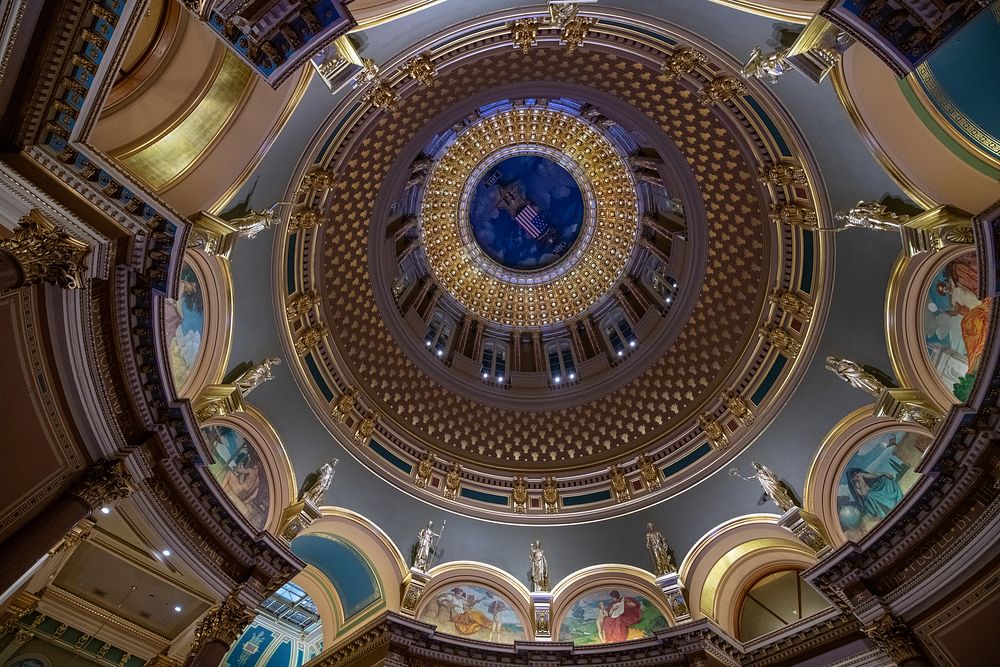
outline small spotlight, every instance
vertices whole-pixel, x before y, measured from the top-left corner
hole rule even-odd
[[[554,377],[554,383],[560,383],[561,381],[561,377],[559,376]]]
[[[179,613],[180,612],[182,611],[182,607],[179,605],[175,605],[174,607],[174,611]]]
[[[168,557],[171,555],[171,551],[168,549],[163,549],[161,552],[161,553],[164,557]]]
[[[617,356],[623,356],[623,352],[622,350],[618,350],[617,352]]]
[[[482,375],[483,380],[488,378],[488,373],[484,372]]]
[[[440,357],[443,355],[443,351],[441,350],[437,350],[436,354],[439,358]]]
[[[666,303],[671,303],[672,301],[672,297],[667,297],[666,299]]]
[[[636,341],[632,340],[634,341],[629,341],[629,346],[633,348],[636,346]]]
[[[110,514],[111,510],[109,506],[105,506],[100,508],[100,512],[105,515]]]
[[[497,381],[502,383],[504,381],[504,377],[502,376],[498,376],[497,379]]]
[[[570,373],[569,376],[570,381],[575,379],[575,373]]]

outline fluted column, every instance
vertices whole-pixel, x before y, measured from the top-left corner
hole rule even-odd
[[[5,540],[0,550],[0,592],[7,590],[42,557],[55,546],[82,520],[90,516],[99,509],[128,496],[131,492],[131,478],[120,460],[104,460],[92,466],[72,489],[60,497],[27,524]]]
[[[218,605],[209,610],[202,619],[195,633],[195,639],[192,649],[192,655],[187,663],[188,667],[218,667],[229,650],[253,619],[253,612],[238,599],[238,592],[233,592]]]

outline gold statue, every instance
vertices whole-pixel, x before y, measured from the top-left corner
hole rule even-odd
[[[258,364],[249,363],[241,366],[246,369],[232,382],[240,390],[241,394],[245,397],[261,384],[273,379],[272,368],[281,364],[280,359],[271,357]],[[234,370],[240,370],[240,367]]]
[[[528,493],[527,485],[525,477],[520,475],[515,478],[512,493],[512,502],[514,513],[526,513],[527,509]]]
[[[246,216],[224,221],[229,225],[236,229],[239,236],[244,238],[251,239],[261,232],[272,227],[280,221],[282,209],[293,203],[285,201],[279,201],[266,209],[258,211],[251,209]]]
[[[645,454],[639,456],[638,462],[641,478],[647,490],[652,490],[660,488],[662,484],[660,474],[657,468]]]
[[[298,356],[304,356],[326,336],[329,334],[329,330],[325,325],[317,324],[313,324],[303,330],[295,344],[295,349]]]
[[[321,214],[315,209],[308,208],[295,212],[290,216],[287,228],[289,232],[303,231],[307,229],[315,228],[318,224],[321,218]],[[321,189],[329,188],[329,184],[325,184]],[[317,174],[328,174],[328,172],[314,172]],[[303,180],[304,184],[307,178],[313,175],[308,175]],[[308,189],[317,189],[310,186]],[[312,180],[320,180],[318,179],[309,179]]]
[[[794,359],[801,350],[801,343],[794,338],[791,332],[786,329],[771,325],[766,325],[759,330],[759,334],[769,342],[775,348],[783,352],[789,357]]]
[[[625,502],[631,498],[631,492],[629,488],[628,480],[617,465],[612,465],[610,471],[611,487],[617,502]]]
[[[676,572],[677,568],[669,549],[669,545],[664,537],[660,532],[656,530],[653,523],[647,523],[646,544],[652,560],[654,568],[654,573],[657,577],[669,573]]]
[[[699,94],[701,102],[704,106],[710,106],[714,104],[723,102],[739,95],[743,95],[748,93],[748,89],[743,81],[730,76],[722,76],[714,79],[704,86]]]
[[[419,488],[426,488],[430,480],[433,469],[433,463],[435,459],[433,452],[427,451],[418,461],[416,469],[415,485]]]
[[[544,479],[542,491],[542,498],[545,514],[558,513],[558,504],[559,496],[557,486],[554,478],[550,476]]]
[[[754,415],[747,401],[735,392],[731,390],[724,393],[723,398],[726,406],[730,413],[734,416],[744,425],[751,425],[754,421]]]
[[[754,480],[759,482],[763,490],[763,494],[759,500],[758,505],[770,500],[776,504],[783,513],[797,506],[793,491],[784,481],[779,479],[773,471],[766,466],[755,462],[751,462],[756,471],[754,475],[746,477],[740,475],[737,468],[731,468],[729,472],[731,476],[738,477],[749,481]]]
[[[762,182],[778,185],[789,185],[796,184],[805,186],[808,182],[805,172],[801,167],[780,163],[766,166],[761,168],[759,173],[759,177]]]
[[[428,521],[427,526],[419,531],[418,534],[413,564],[413,568],[417,570],[426,572],[430,563],[430,559],[441,536],[441,534],[433,532],[433,521]]]
[[[455,500],[460,489],[461,478],[460,477],[461,466],[457,463],[453,463],[446,474],[444,490],[444,497],[449,500]]]
[[[850,360],[829,356],[826,360],[826,368],[856,389],[860,389],[878,399],[884,390],[898,387],[890,376],[875,367],[859,364]]]
[[[340,421],[344,422],[354,408],[356,403],[356,397],[357,393],[356,389],[349,387],[340,397],[331,412],[331,416]]]
[[[511,33],[511,37],[514,49],[519,49],[525,52],[532,46],[535,45],[539,26],[538,19],[531,18],[514,21],[510,26]]]
[[[384,83],[378,82],[367,91],[363,97],[364,102],[370,104],[375,108],[388,111],[394,111],[398,108],[399,96],[391,87]]]
[[[837,212],[834,216],[834,220],[844,224],[834,231],[840,231],[851,228],[857,228],[881,231],[899,231],[905,222],[909,220],[909,216],[890,212],[886,206],[878,202],[869,202],[859,201],[854,207],[846,211]]]
[[[307,501],[318,507],[322,503],[323,499],[333,480],[338,459],[334,458],[331,462],[325,463],[317,470],[309,473],[304,480],[298,494],[297,501]]]
[[[312,289],[307,289],[297,294],[290,299],[286,305],[286,316],[290,322],[299,319],[307,313],[320,302],[320,297],[317,291]]]
[[[775,290],[768,296],[769,302],[777,306],[788,313],[797,315],[804,321],[809,322],[813,313],[813,306],[802,298],[792,292],[785,290]]]
[[[597,22],[597,18],[591,18],[576,16],[565,22],[561,27],[561,31],[560,43],[566,47],[567,53],[573,53],[584,41],[589,33],[591,27]]]
[[[364,446],[368,444],[376,428],[376,417],[369,416],[362,421],[357,428],[354,435],[354,439],[357,444]]]
[[[707,415],[699,415],[698,422],[710,443],[715,449],[723,450],[729,447],[729,440],[723,429],[722,425],[716,420],[711,418]]]
[[[665,74],[668,80],[673,80],[683,75],[692,72],[698,64],[707,61],[707,57],[701,52],[688,47],[683,47],[675,51],[671,56],[666,59],[661,67],[661,71]]]
[[[436,74],[436,70],[428,52],[424,52],[409,60],[403,67],[404,72],[423,85],[429,85],[433,84]]]
[[[770,217],[772,222],[776,224],[786,224],[813,229],[818,228],[818,217],[815,211],[806,208],[801,206],[791,205],[772,205],[770,211]]]
[[[760,47],[755,46],[752,50],[749,59],[740,71],[744,77],[765,80],[772,84],[776,83],[778,78],[788,70],[793,68],[792,64],[786,60],[788,49],[780,50],[764,55]]]
[[[530,580],[533,592],[549,591],[549,581],[547,561],[539,541],[536,541],[530,544]]]

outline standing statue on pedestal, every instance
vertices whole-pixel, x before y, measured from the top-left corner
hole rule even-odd
[[[530,546],[530,579],[533,592],[545,591],[549,591],[549,582],[547,561],[539,541],[535,541]]]
[[[261,384],[273,379],[272,368],[281,364],[281,359],[274,357],[265,359],[262,363],[245,365],[234,369],[241,372],[232,383],[240,389],[242,395],[245,397]]]
[[[789,50],[785,49],[764,55],[761,48],[755,46],[752,50],[748,61],[741,70],[744,77],[765,80],[772,84],[776,83],[778,78],[793,67],[786,59]]]
[[[669,545],[663,535],[656,529],[652,523],[647,523],[646,545],[652,559],[654,567],[654,573],[657,577],[666,574],[676,572],[677,568],[669,549]]]
[[[311,503],[317,507],[322,504],[325,494],[331,485],[335,474],[335,468],[339,460],[335,458],[330,463],[325,463],[318,469],[308,474],[303,482],[296,501],[306,501]]]
[[[251,239],[261,232],[272,227],[280,221],[283,208],[291,205],[291,202],[279,201],[268,208],[260,211],[252,210],[245,216],[225,221],[229,225],[236,229],[239,235],[244,238]]]
[[[757,480],[763,489],[763,493],[757,504],[762,504],[770,500],[776,504],[782,512],[786,512],[792,508],[798,506],[794,493],[791,488],[768,467],[756,462],[751,462],[756,471],[754,475],[743,477],[737,468],[731,468],[729,472],[731,476],[738,477],[747,480]]]
[[[432,554],[434,553],[435,539],[440,539],[440,534],[433,532],[433,521],[428,521],[427,526],[418,532],[416,547],[413,563],[413,567],[417,570],[422,571],[427,571]]]
[[[875,367],[861,364],[850,360],[829,356],[826,360],[826,368],[856,389],[860,389],[878,399],[885,389],[898,387],[894,380],[887,374]]]

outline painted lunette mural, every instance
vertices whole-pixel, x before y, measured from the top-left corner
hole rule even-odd
[[[924,330],[926,353],[941,382],[961,401],[967,400],[976,376],[981,357],[987,340],[990,300],[979,300],[977,296],[978,282],[978,269],[975,250],[958,256],[946,265],[933,277],[925,299]]]
[[[228,497],[254,527],[263,530],[266,526],[270,502],[270,491],[264,465],[258,453],[243,433],[228,426],[210,425],[201,427],[205,441],[212,452],[214,461],[207,467]]]
[[[192,267],[186,261],[182,264],[177,299],[166,299],[164,303],[164,317],[165,339],[167,343],[169,365],[175,385],[178,390],[185,384],[195,366],[202,343],[205,321],[203,289]]]
[[[849,540],[858,540],[878,524],[903,498],[920,476],[914,470],[932,439],[928,436],[906,431],[893,431],[878,434],[864,441],[850,457],[840,474],[837,499],[838,514],[841,528]]]
[[[651,637],[656,631],[666,629],[669,625],[667,620],[657,606],[645,596],[627,587],[595,589],[580,596],[571,604],[560,625],[556,639],[565,642],[571,641],[578,645],[613,643]]]
[[[480,583],[458,582],[438,591],[427,598],[417,616],[419,621],[437,626],[438,631],[457,636],[485,641],[508,644],[518,640],[528,640],[528,635],[511,601],[504,595]]]

